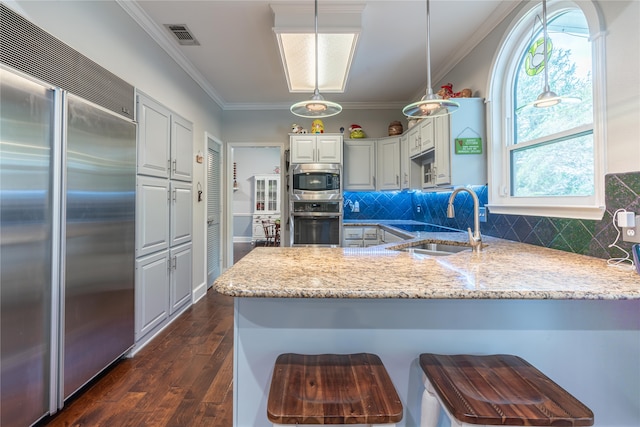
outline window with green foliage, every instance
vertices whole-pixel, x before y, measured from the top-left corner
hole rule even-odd
[[[597,9],[591,2],[577,3],[562,0],[552,2],[547,18],[548,36],[546,40],[547,56],[545,61],[544,52],[545,43],[542,21],[542,9],[540,4],[527,6],[505,37],[496,57],[490,85],[489,122],[488,132],[493,149],[490,161],[490,210],[499,213],[513,213],[554,216],[593,218],[601,214],[603,202],[602,177],[602,164],[604,157],[603,131],[596,123],[604,123],[604,108],[594,101],[594,94],[602,98],[603,86],[597,84],[597,78],[603,78],[603,67],[596,66],[604,59]],[[533,106],[533,102],[546,90],[550,90],[563,99],[558,105],[542,108]],[[590,13],[585,13],[583,6],[588,3]]]
[[[591,46],[587,24],[581,11],[574,10],[560,14],[549,20],[547,41],[548,59],[544,61],[543,31],[539,31],[531,37],[532,41],[524,50],[517,70],[513,92],[515,113],[514,142],[511,148],[511,195],[519,197],[542,196],[581,196],[592,195],[594,191],[593,109],[591,75]],[[532,107],[532,103],[545,88],[544,67],[547,67],[549,88],[560,96],[566,98],[559,105],[543,108]]]

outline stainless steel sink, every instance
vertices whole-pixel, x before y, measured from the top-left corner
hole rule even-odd
[[[402,251],[417,254],[421,254],[435,256],[445,256],[465,251],[471,251],[471,247],[467,246],[455,245],[451,245],[439,243],[421,243],[416,245],[400,249]]]

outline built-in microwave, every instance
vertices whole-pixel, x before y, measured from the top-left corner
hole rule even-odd
[[[294,199],[323,199],[325,200],[338,199],[342,197],[341,177],[341,168],[339,164],[293,164],[291,170],[291,180],[292,194]]]

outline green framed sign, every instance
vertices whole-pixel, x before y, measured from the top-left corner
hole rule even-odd
[[[455,138],[455,154],[482,154],[482,138],[477,137],[475,138]]]

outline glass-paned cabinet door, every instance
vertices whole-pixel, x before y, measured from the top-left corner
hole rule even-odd
[[[267,210],[272,211],[279,211],[278,200],[278,194],[279,180],[275,178],[268,178],[267,181]]]
[[[280,175],[254,175],[255,183],[255,192],[254,196],[255,202],[255,213],[273,213],[280,212]]]

